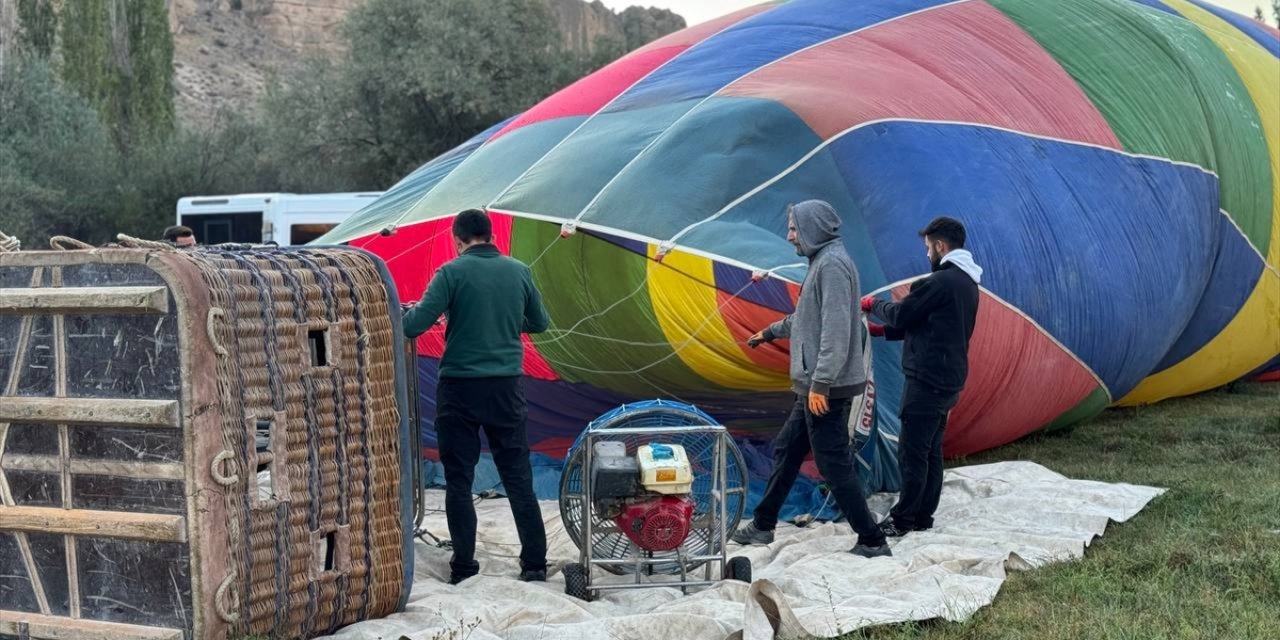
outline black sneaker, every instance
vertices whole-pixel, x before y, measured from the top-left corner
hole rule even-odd
[[[880,530],[886,537],[893,538],[903,537],[913,529],[905,527],[900,528],[891,520],[887,519],[879,525]]]
[[[892,553],[888,543],[877,546],[871,546],[863,544],[857,544],[848,552],[865,558],[886,557],[891,557]]]
[[[455,585],[459,584],[467,579],[475,576],[477,574],[464,574],[452,573],[448,584]]]
[[[774,531],[771,530],[767,531],[757,528],[753,520],[745,525],[741,526],[732,534],[731,539],[733,542],[744,545],[767,545],[774,542]]]
[[[527,582],[545,582],[547,578],[547,571],[544,569],[531,570],[527,569],[521,571],[519,578],[520,581]]]

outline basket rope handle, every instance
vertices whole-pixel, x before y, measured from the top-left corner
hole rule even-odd
[[[235,484],[238,480],[237,474],[234,470],[234,463],[232,466],[233,471],[228,474],[222,474],[223,462],[230,461],[234,462],[234,453],[227,450],[223,450],[214,457],[211,463],[210,474],[217,483],[225,487],[229,487]]]
[[[21,243],[19,239],[15,237],[9,236],[2,231],[0,231],[0,253],[7,252],[16,252],[21,250]]]
[[[228,355],[227,349],[223,346],[218,338],[215,326],[217,319],[225,316],[225,311],[219,307],[212,307],[209,311],[206,320],[206,328],[209,339],[218,355],[224,357]]]
[[[232,611],[228,608],[227,595],[230,591],[231,584],[235,581],[236,573],[233,571],[225,577],[216,592],[214,600],[215,608],[220,618],[227,624],[236,624],[239,620],[240,616],[238,612]],[[233,606],[238,608],[238,602]]]
[[[176,250],[176,247],[167,243],[155,241],[146,240],[130,236],[126,234],[121,233],[116,236],[118,241],[123,247],[134,248],[161,249],[166,250]]]
[[[71,237],[59,235],[50,238],[49,243],[52,248],[63,251],[81,249],[79,250],[96,248],[92,245]]]

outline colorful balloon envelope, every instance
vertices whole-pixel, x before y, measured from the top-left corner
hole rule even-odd
[[[1211,389],[1277,367],[1280,343],[1280,31],[1197,0],[796,0],[757,6],[678,32],[633,52],[417,170],[320,242],[351,242],[386,258],[404,299],[418,299],[438,266],[455,256],[450,219],[460,210],[483,207],[493,215],[498,247],[531,266],[553,320],[551,331],[527,338],[525,360],[533,447],[558,458],[588,421],[623,402],[659,397],[692,402],[732,428],[745,442],[769,440],[791,407],[785,343],[748,348],[747,337],[792,310],[806,267],[786,238],[786,205],[813,198],[829,201],[841,215],[843,239],[860,272],[863,292],[898,298],[930,268],[917,232],[939,214],[961,219],[969,229],[968,247],[985,269],[977,328],[970,347],[970,379],[945,433],[948,454],[968,454],[1087,419],[1109,406],[1143,404]],[[873,434],[860,453],[871,489],[893,489],[897,481],[894,454],[903,381],[900,344],[871,339],[875,404],[866,417]],[[436,328],[419,341],[427,436],[443,332]]]

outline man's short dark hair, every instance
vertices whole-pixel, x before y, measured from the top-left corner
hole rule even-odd
[[[175,242],[179,238],[189,237],[195,234],[188,226],[176,225],[168,227],[164,230],[163,237],[164,240],[170,242]]]
[[[492,242],[492,223],[487,213],[477,209],[469,209],[458,214],[454,220],[452,226],[453,235],[462,242],[467,243],[478,240],[485,242]]]
[[[935,219],[926,226],[923,230],[919,231],[919,236],[929,239],[945,241],[952,249],[959,249],[964,248],[966,240],[966,230],[964,224],[953,218],[943,216]]]

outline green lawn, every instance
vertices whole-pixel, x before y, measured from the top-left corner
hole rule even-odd
[[[1035,436],[996,450],[948,464],[954,466],[1012,460],[1032,460],[1073,478],[1151,485],[1170,489],[1127,523],[1114,525],[1090,547],[1082,560],[1025,572],[1012,572],[994,603],[963,623],[934,622],[873,628],[849,635],[845,638],[902,639],[1136,639],[1143,638],[1280,639],[1280,384],[1250,384],[1144,408],[1112,410],[1069,431]]]

